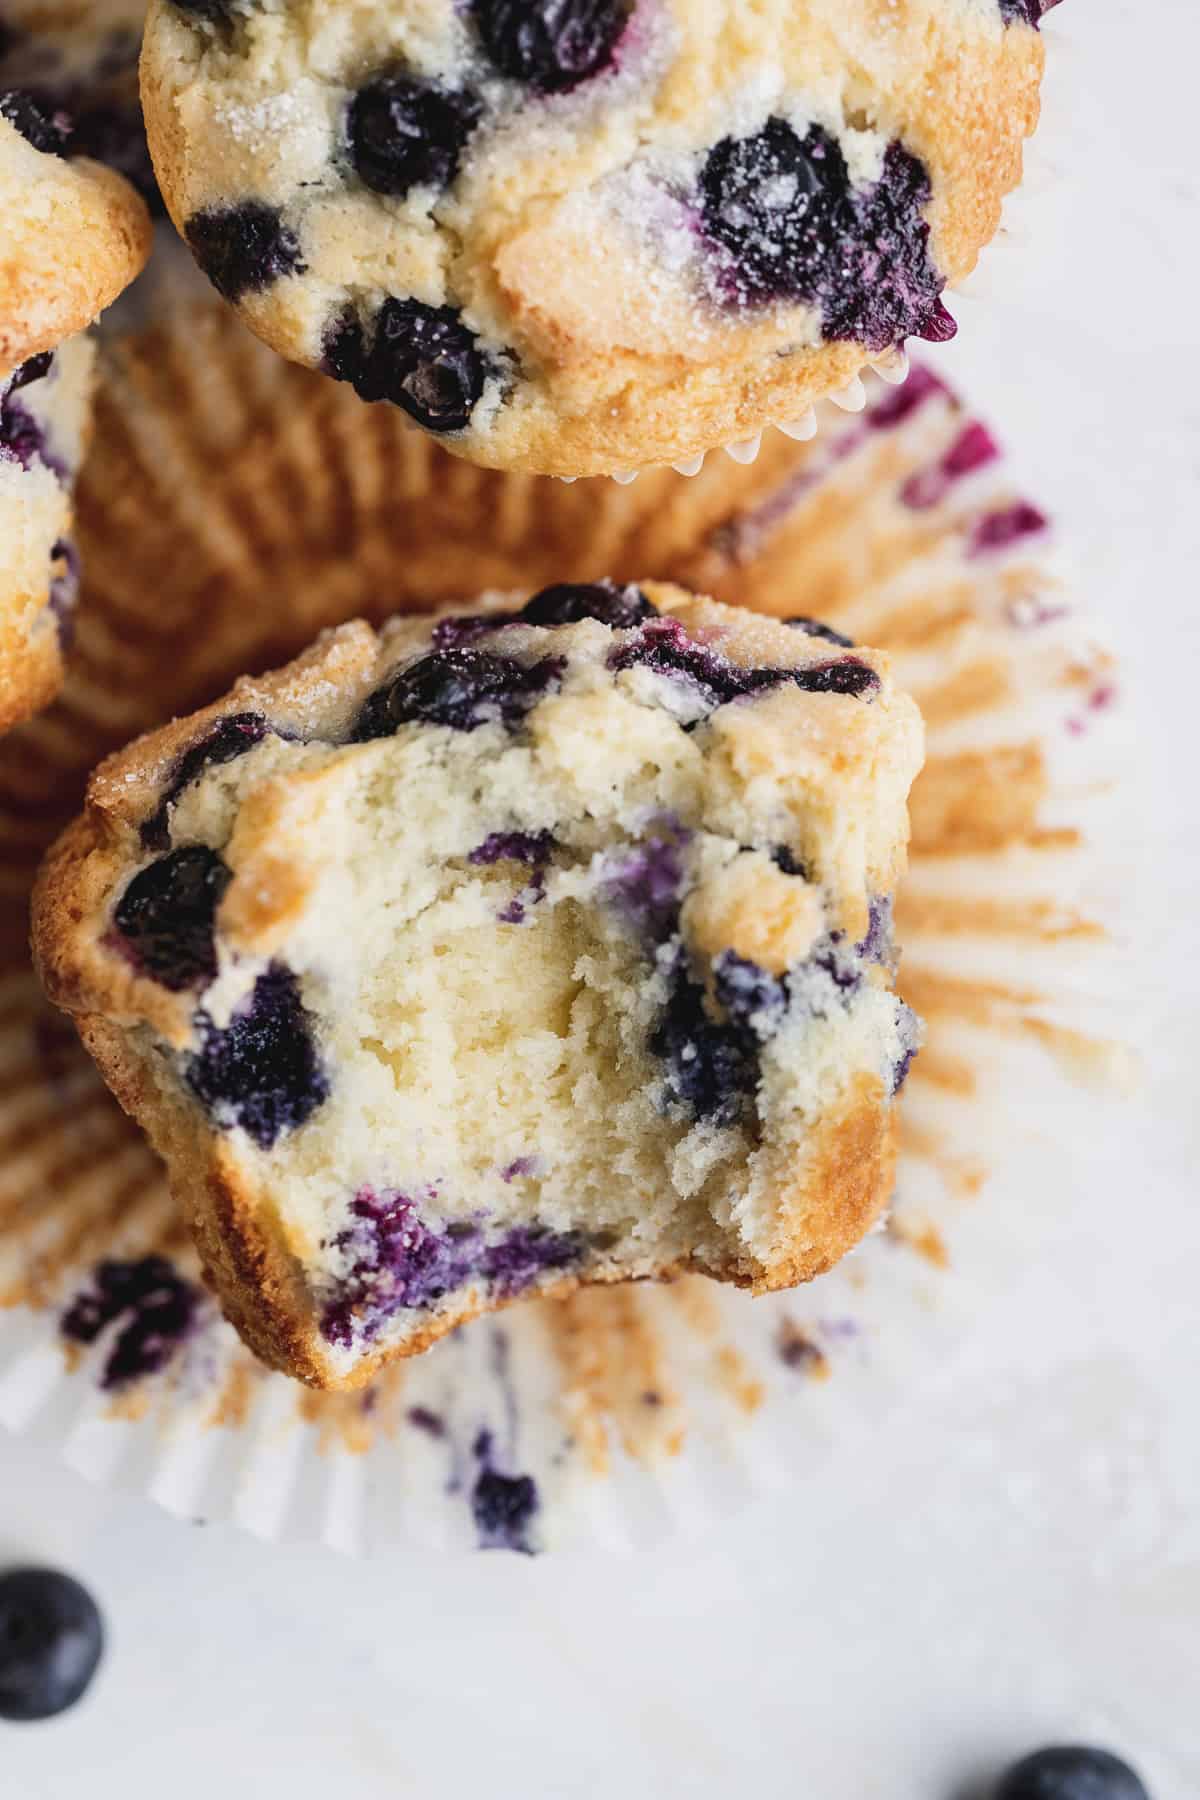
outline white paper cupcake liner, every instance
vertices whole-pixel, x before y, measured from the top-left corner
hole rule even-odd
[[[138,1490],[181,1517],[226,1518],[269,1540],[315,1539],[356,1554],[404,1543],[538,1550],[569,1545],[638,1545],[707,1523],[766,1487],[791,1483],[901,1400],[914,1405],[922,1372],[949,1359],[983,1306],[1002,1297],[1032,1255],[1100,1084],[1121,1076],[1113,1023],[1122,938],[1132,933],[1126,875],[1133,839],[1119,778],[1128,756],[1114,674],[1056,573],[1044,523],[958,401],[920,370],[900,389],[872,383],[865,413],[827,417],[815,443],[776,447],[750,483],[730,464],[727,504],[711,468],[695,481],[658,475],[644,503],[601,483],[602,508],[630,505],[622,533],[604,513],[616,564],[657,542],[671,553],[638,573],[673,575],[784,614],[812,613],[889,650],[927,713],[930,762],[915,794],[912,870],[897,907],[903,986],[929,1024],[907,1091],[893,1221],[827,1277],[799,1292],[757,1300],[700,1281],[587,1292],[478,1321],[355,1396],[317,1396],[259,1368],[196,1285],[197,1265],[154,1159],[103,1088],[65,1022],[40,1003],[20,938],[30,868],[55,819],[72,811],[87,763],[151,712],[191,703],[218,672],[186,639],[131,644],[117,567],[122,535],[151,530],[152,491],[107,523],[92,509],[94,579],[82,613],[82,664],[63,704],[0,749],[0,857],[8,903],[0,922],[0,1421],[53,1447],[90,1479]],[[237,571],[252,559],[265,595],[284,555],[260,495],[230,507],[227,467],[204,452],[224,428],[197,411],[190,445],[170,436],[151,391],[133,384],[109,401],[111,480],[156,450],[180,482],[175,523]],[[387,567],[403,599],[404,524],[393,527],[385,557],[360,490],[348,515],[309,451],[293,388],[253,387],[232,367],[208,371],[206,392],[261,409],[253,454],[290,485],[277,497],[283,518],[342,506],[342,566],[356,568],[360,541],[373,594],[312,581],[328,615],[373,603]],[[444,477],[529,552],[535,526],[554,537],[563,521],[539,516],[590,497],[470,474]],[[379,431],[364,411],[330,437],[328,401],[312,400],[326,453],[348,459]],[[116,1306],[121,1282],[143,1289],[85,1345],[73,1340],[105,1284]],[[691,542],[663,533],[670,506],[701,508]],[[226,652],[235,649],[211,586],[214,628]],[[260,649],[288,648],[260,618]],[[173,618],[170,569],[156,603]],[[424,461],[413,487],[444,478]]]

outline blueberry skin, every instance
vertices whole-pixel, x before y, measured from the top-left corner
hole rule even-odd
[[[471,10],[487,55],[501,72],[543,94],[566,91],[606,68],[632,13],[632,0],[472,0]]]
[[[70,121],[60,112],[48,113],[30,95],[16,89],[0,94],[0,117],[6,119],[37,151],[58,156],[63,155],[70,135]]]
[[[513,659],[478,650],[449,648],[432,652],[402,669],[365,702],[351,736],[356,743],[390,736],[402,725],[410,722],[440,725],[468,733],[497,718],[514,725],[558,679],[564,666],[562,658],[547,658],[528,668]]]
[[[73,1578],[52,1569],[34,1567],[11,1570],[0,1577],[0,1718],[17,1723],[51,1718],[73,1706],[87,1690],[103,1654],[104,1636],[101,1615],[91,1595]]]
[[[613,629],[628,629],[646,619],[658,616],[658,610],[637,586],[619,586],[609,581],[589,584],[559,584],[545,589],[531,597],[522,608],[521,619],[536,626],[550,627],[574,623],[586,618],[595,619]]]
[[[252,199],[227,208],[207,209],[190,217],[184,233],[199,266],[219,293],[232,303],[246,293],[259,291],[285,275],[306,272],[296,235],[284,223],[280,209]]]
[[[351,162],[366,186],[379,193],[400,198],[420,184],[445,190],[455,178],[463,148],[483,113],[481,103],[471,93],[444,89],[404,74],[367,83],[351,100],[347,114],[347,138]]]
[[[996,1800],[1151,1800],[1148,1791],[1138,1776],[1127,1764],[1107,1751],[1084,1746],[1056,1746],[1040,1750],[1024,1758],[1008,1771],[996,1795]]]
[[[218,854],[205,846],[191,846],[174,851],[141,870],[127,886],[114,912],[114,923],[137,968],[168,989],[177,993],[212,980],[218,971],[213,929],[216,911],[233,875]]]
[[[435,307],[392,296],[385,300],[375,316],[370,342],[358,315],[351,310],[336,317],[326,331],[323,347],[326,372],[351,384],[362,400],[386,400],[398,405],[424,428],[441,434],[466,429],[492,367],[455,307]]]
[[[855,648],[855,640],[821,621],[808,615],[795,615],[785,619],[783,623],[806,634],[845,648]]]
[[[246,753],[273,731],[283,736],[262,713],[227,714],[218,719],[204,735],[180,755],[155,811],[143,822],[140,835],[146,849],[165,849],[170,841],[169,810],[182,792],[208,767],[226,764]]]
[[[220,1128],[242,1127],[260,1149],[269,1150],[283,1133],[298,1129],[327,1098],[331,1087],[314,1042],[311,1017],[304,1007],[296,974],[275,962],[257,980],[249,1003],[221,1029],[203,1012],[196,1015],[202,1041],[200,1050],[186,1059],[183,1072],[188,1086]]]

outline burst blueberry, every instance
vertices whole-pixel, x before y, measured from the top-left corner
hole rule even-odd
[[[249,1002],[222,1030],[204,1012],[196,1015],[202,1041],[200,1050],[185,1060],[184,1074],[187,1085],[221,1128],[241,1127],[260,1149],[269,1150],[282,1134],[299,1128],[317,1110],[330,1092],[313,1037],[313,1022],[303,1003],[297,976],[281,964],[272,964],[256,982]]]
[[[104,1363],[100,1385],[107,1391],[119,1390],[134,1380],[159,1372],[170,1361],[197,1324],[200,1308],[199,1290],[181,1277],[167,1258],[153,1255],[132,1261],[107,1260],[98,1264],[91,1287],[78,1294],[59,1323],[63,1336],[73,1342],[90,1346],[110,1325],[120,1326]]]
[[[279,208],[252,199],[229,207],[204,210],[190,217],[184,233],[201,269],[223,297],[232,303],[247,293],[259,291],[284,276],[306,272],[297,237],[285,223]]]
[[[471,11],[484,46],[493,64],[505,74],[544,94],[565,91],[608,68],[632,12],[632,0],[472,0]]]
[[[182,991],[212,980],[217,970],[214,930],[215,912],[231,879],[231,872],[216,852],[204,846],[191,846],[173,851],[139,872],[128,885],[114,913],[115,927],[132,962],[146,975],[172,991]]]
[[[372,191],[400,198],[418,185],[443,190],[453,182],[464,147],[482,114],[480,101],[467,91],[446,89],[407,75],[396,75],[366,84],[353,98],[347,112],[347,135],[350,158],[359,177]]]
[[[530,624],[549,627],[575,623],[583,619],[595,619],[615,630],[629,629],[643,621],[657,616],[657,609],[639,588],[632,585],[620,586],[609,581],[590,584],[561,584],[549,587],[534,595],[523,607],[521,617]]]
[[[649,1048],[665,1063],[668,1100],[686,1109],[696,1120],[716,1126],[731,1126],[742,1116],[758,1086],[758,1066],[754,1044],[741,1029],[731,1024],[714,1022],[705,1008],[703,987],[692,979],[682,954],[676,958],[669,996],[661,1019],[651,1037]]]
[[[69,118],[62,112],[45,109],[29,94],[20,90],[11,90],[0,94],[0,113],[35,150],[52,155],[64,155],[70,134],[71,126]]]
[[[349,382],[364,401],[386,400],[398,405],[423,427],[441,434],[466,429],[492,368],[457,309],[450,306],[433,307],[414,300],[388,297],[376,313],[369,337],[356,311],[340,313],[326,333],[323,347],[326,370],[336,378]]]
[[[185,789],[208,767],[225,764],[243,755],[276,729],[263,714],[249,712],[225,715],[216,722],[209,731],[181,755],[174,768],[157,808],[141,827],[141,839],[145,848],[162,849],[169,843],[170,809]]]
[[[730,1023],[762,1041],[778,1029],[788,1005],[788,992],[785,980],[774,976],[753,962],[729,950],[716,957],[713,967],[714,995]]]
[[[413,722],[441,725],[468,732],[496,719],[515,725],[548,689],[556,683],[565,665],[560,658],[546,658],[528,668],[512,659],[469,648],[434,651],[399,671],[365,703],[353,731],[353,741],[367,741],[392,735],[402,724]]]
[[[801,631],[806,635],[818,638],[844,648],[855,648],[854,640],[825,623],[807,615],[794,615],[782,621],[788,626]]]
[[[56,1716],[77,1703],[91,1683],[103,1654],[104,1636],[100,1613],[92,1596],[78,1581],[56,1570],[37,1567],[11,1569],[0,1576],[0,1718],[14,1722],[31,1722]]]
[[[713,650],[690,639],[676,620],[657,620],[647,625],[638,638],[613,651],[607,666],[615,670],[641,666],[685,678],[712,708],[790,682],[803,690],[865,698],[877,691],[880,679],[873,669],[855,658],[845,657],[836,661],[795,668],[743,667],[732,663]]]
[[[826,338],[853,341],[878,352],[914,334],[941,340],[953,333],[953,323],[939,301],[944,282],[928,256],[929,228],[923,214],[932,192],[924,165],[896,141],[888,146],[878,179],[854,187],[838,140],[816,124],[802,138],[788,121],[773,116],[756,135],[722,140],[709,154],[700,177],[702,230],[713,255],[715,281],[726,303],[743,309],[780,301],[803,302],[818,309]]]

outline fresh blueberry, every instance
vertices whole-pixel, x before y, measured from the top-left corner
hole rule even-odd
[[[443,725],[461,731],[471,731],[495,719],[515,725],[562,673],[563,659],[547,658],[527,668],[512,659],[472,649],[451,649],[432,652],[397,673],[364,704],[354,729],[353,741],[362,742],[392,735],[405,722]]]
[[[47,111],[29,94],[20,90],[11,90],[0,94],[0,116],[7,120],[36,150],[53,155],[63,155],[66,149],[71,129],[71,122],[63,112]]]
[[[250,200],[228,207],[203,210],[189,218],[184,233],[201,269],[221,295],[232,303],[248,292],[259,291],[283,276],[305,272],[296,234],[284,223],[281,210],[264,202]]]
[[[352,310],[339,315],[325,334],[324,347],[325,367],[335,378],[349,382],[363,400],[391,400],[429,431],[445,433],[466,429],[492,368],[458,311],[451,306],[433,307],[414,300],[388,297],[376,313],[369,343],[358,315]]]
[[[347,113],[347,134],[351,161],[364,184],[376,192],[400,198],[418,185],[444,189],[455,179],[461,154],[483,111],[479,100],[471,93],[446,89],[407,75],[398,75],[370,82],[354,95]]]
[[[269,1150],[282,1133],[299,1128],[328,1097],[329,1085],[313,1039],[312,1020],[302,1002],[299,983],[294,973],[277,962],[257,979],[249,1002],[222,1030],[202,1011],[196,1016],[202,1039],[201,1050],[185,1059],[184,1073],[188,1086],[222,1129],[241,1126],[260,1149]]]
[[[855,648],[854,640],[821,621],[806,615],[795,615],[782,621],[787,625],[803,632],[807,635],[827,641],[844,648]]]
[[[208,767],[225,764],[246,753],[275,729],[264,715],[256,713],[228,714],[217,720],[207,733],[180,756],[156,810],[141,826],[141,839],[145,848],[164,849],[169,841],[169,810],[182,792]]]
[[[534,595],[523,607],[521,617],[530,624],[548,627],[575,623],[583,619],[595,619],[615,630],[628,629],[649,618],[657,617],[657,609],[636,585],[619,586],[609,581],[590,584],[561,584],[549,587]]]
[[[204,846],[191,846],[170,852],[139,872],[127,886],[114,913],[115,926],[132,961],[141,971],[170,990],[177,992],[212,981],[217,971],[214,929],[215,912],[231,879],[231,871],[216,852]]]
[[[105,1260],[95,1270],[92,1287],[78,1294],[60,1321],[61,1333],[72,1342],[90,1345],[114,1322],[122,1323],[106,1359],[100,1385],[107,1391],[120,1389],[133,1380],[161,1371],[192,1331],[200,1313],[199,1291],[180,1276],[165,1257],[150,1255],[135,1261]]]
[[[1149,1800],[1149,1794],[1142,1781],[1130,1766],[1107,1751],[1083,1746],[1063,1746],[1043,1749],[1028,1756],[1011,1768],[1001,1783],[995,1800]]]
[[[633,0],[471,0],[471,10],[488,56],[500,71],[544,94],[568,90],[609,66],[632,12]]]
[[[941,340],[953,333],[953,323],[939,301],[944,283],[928,256],[929,227],[923,215],[932,191],[924,165],[895,141],[886,150],[880,178],[854,188],[840,144],[821,127],[814,124],[803,138],[782,118],[774,117],[754,136],[724,139],[709,154],[700,177],[702,229],[714,256],[715,279],[727,304],[745,308],[782,300],[803,302],[819,309],[825,336],[881,350],[914,334]]]
[[[0,1576],[0,1718],[13,1722],[29,1722],[50,1718],[72,1707],[85,1693],[95,1674],[105,1646],[101,1616],[93,1598],[78,1581],[53,1569],[28,1567],[11,1570]]]
[[[695,1119],[720,1127],[735,1124],[758,1087],[758,1070],[754,1039],[733,1025],[713,1022],[704,1005],[704,988],[692,980],[682,954],[675,961],[668,1000],[661,1019],[650,1039],[650,1050],[665,1063],[668,1099],[689,1111]]]

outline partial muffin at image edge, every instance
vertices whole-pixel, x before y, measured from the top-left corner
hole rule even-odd
[[[584,25],[539,4],[524,19],[492,0],[339,12],[332,0],[310,0],[283,16],[228,0],[204,6],[154,0],[141,67],[150,145],[167,206],[204,270],[255,331],[286,356],[351,383],[365,399],[393,401],[455,453],[486,466],[573,477],[680,461],[804,417],[815,398],[843,389],[869,360],[892,357],[908,336],[945,337],[955,329],[941,295],[972,268],[1021,172],[1022,144],[1036,123],[1043,52],[1032,9],[988,0],[902,0],[882,17],[873,0],[813,0],[748,9],[689,0],[648,0],[590,8]]]
[[[830,1266],[878,1219],[891,1193],[896,1093],[920,1038],[916,1019],[894,995],[890,900],[907,844],[907,795],[923,754],[920,718],[879,655],[651,583],[560,588],[429,618],[341,627],[294,663],[113,757],[92,779],[87,810],[50,854],[34,902],[35,951],[51,997],[72,1012],[106,1079],[161,1152],[226,1313],[261,1357],[318,1386],[356,1386],[388,1359],[420,1350],[464,1319],[527,1294],[695,1269],[760,1291],[795,1284]]]

